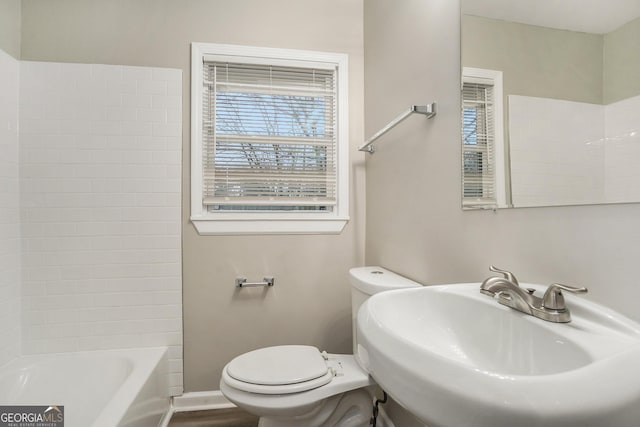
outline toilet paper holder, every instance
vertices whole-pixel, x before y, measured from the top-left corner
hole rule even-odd
[[[275,282],[275,277],[264,277],[262,282],[247,282],[247,279],[244,277],[237,277],[235,281],[235,286],[239,288],[252,287],[273,287]]]

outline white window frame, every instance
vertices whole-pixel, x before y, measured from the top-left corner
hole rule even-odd
[[[349,220],[349,183],[348,72],[348,55],[336,53],[204,43],[192,43],[191,86],[191,212],[190,219],[200,235],[286,234],[339,234]],[[337,87],[337,203],[332,212],[210,212],[202,202],[203,198],[202,100],[203,62],[205,58],[224,60],[231,62],[310,67],[331,64],[337,68],[336,82]]]
[[[478,82],[492,84],[494,96],[493,104],[494,108],[494,150],[495,190],[496,204],[492,206],[486,206],[486,208],[502,208],[507,207],[506,174],[504,132],[504,106],[503,83],[503,71],[468,67],[463,67],[462,76],[462,83],[469,83]],[[464,192],[462,196],[464,209],[474,209],[485,208],[474,201],[464,199]]]

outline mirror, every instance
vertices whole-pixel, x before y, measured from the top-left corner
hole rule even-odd
[[[630,0],[462,0],[462,83],[463,115],[462,120],[463,208],[468,209],[640,202],[640,1]]]

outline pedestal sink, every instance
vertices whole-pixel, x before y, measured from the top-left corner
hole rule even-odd
[[[430,427],[634,427],[640,425],[640,325],[611,310],[580,297],[565,296],[573,321],[564,324],[547,322],[516,311],[479,292],[480,283],[433,286],[387,292],[374,295],[360,309],[358,315],[358,361],[393,398]],[[543,286],[523,285],[544,292]]]

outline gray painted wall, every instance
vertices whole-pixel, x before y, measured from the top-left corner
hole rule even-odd
[[[604,36],[604,103],[610,103],[634,96],[640,95],[640,18],[637,18],[614,31]]]
[[[367,188],[366,263],[382,265],[421,282],[430,284],[479,281],[490,275],[488,268],[491,264],[514,271],[521,281],[547,284],[557,282],[587,286],[590,290],[589,299],[605,304],[640,321],[638,274],[636,268],[640,253],[640,204],[513,209],[493,211],[462,211],[460,204],[460,30],[459,1],[443,0],[390,2],[383,0],[366,0],[365,5],[365,132],[370,135],[410,104],[437,100],[440,113],[431,121],[413,117],[394,129],[377,146],[379,152],[367,158]]]
[[[260,347],[282,344],[314,344],[330,352],[351,352],[350,294],[347,273],[350,267],[362,264],[364,255],[364,184],[363,155],[355,150],[363,140],[363,39],[362,0],[216,0],[24,0],[22,11],[22,60],[118,64],[179,68],[183,70],[183,282],[185,391],[217,390],[222,366],[236,355]],[[189,196],[190,42],[226,43],[349,53],[351,176],[351,221],[339,236],[199,236],[188,221],[190,201]],[[266,275],[276,276],[276,286],[266,292],[261,289],[234,290],[234,280],[239,274],[256,281]]]
[[[600,104],[608,104],[640,94],[640,50],[637,45],[640,38],[640,17],[605,35],[554,29],[474,16],[464,15],[462,19],[462,61],[464,66],[502,70],[504,74],[504,96],[511,94],[542,97]]]
[[[15,58],[20,60],[20,35],[21,13],[21,0],[0,0],[0,49],[3,50]]]
[[[462,56],[463,66],[503,70],[504,95],[511,94],[569,100],[583,102],[602,104],[603,94],[603,37],[600,35],[553,29],[474,16],[464,15],[462,19]]]

